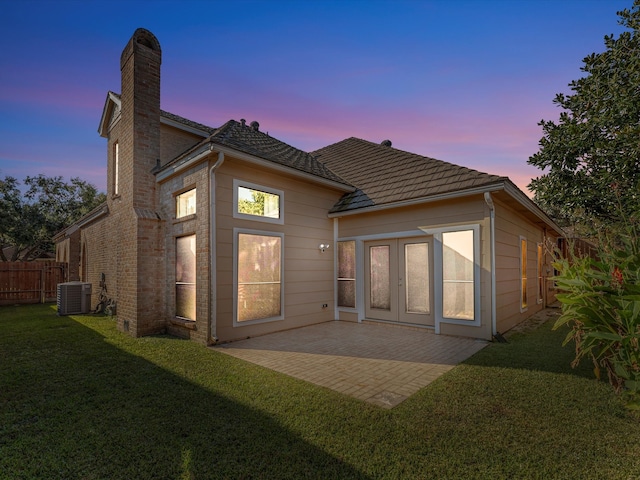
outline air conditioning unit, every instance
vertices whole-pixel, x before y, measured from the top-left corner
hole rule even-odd
[[[85,314],[90,312],[92,284],[83,282],[65,282],[57,285],[57,303],[58,315]]]

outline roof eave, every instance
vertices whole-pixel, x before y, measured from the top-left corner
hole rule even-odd
[[[164,124],[184,131],[190,133],[200,136],[204,138],[208,137],[211,133],[204,130],[198,129],[192,126],[186,125],[180,122],[162,115],[161,114],[160,119],[161,124]]]
[[[113,92],[109,91],[106,98],[102,113],[101,118],[98,129],[99,136],[107,138],[110,125],[108,121],[109,121],[110,115],[114,107],[114,105],[121,108],[121,99]]]
[[[364,213],[368,213],[395,208],[409,206],[425,204],[469,196],[495,192],[503,191],[519,203],[525,209],[543,223],[562,236],[566,235],[563,229],[554,221],[534,202],[512,183],[507,177],[501,181],[473,188],[455,191],[442,194],[403,201],[377,205],[339,212],[329,213],[329,218],[337,218]]]
[[[214,150],[214,144],[208,141],[186,154],[181,158],[179,157],[172,161],[167,165],[154,172],[156,175],[156,182],[161,182],[191,166],[195,165],[210,155]]]
[[[56,242],[64,238],[69,236],[79,229],[92,222],[101,218],[109,213],[108,204],[105,202],[95,208],[77,221],[57,233],[52,237],[52,241]]]
[[[340,217],[373,212],[395,208],[418,205],[475,195],[483,194],[486,192],[492,192],[504,189],[504,181],[487,185],[435,195],[407,200],[377,205],[339,212],[329,213],[329,218],[340,218]]]
[[[563,229],[553,220],[532,200],[527,196],[515,185],[509,180],[505,182],[504,188],[505,192],[513,198],[532,214],[545,224],[555,230],[559,235],[564,236],[566,235]]]

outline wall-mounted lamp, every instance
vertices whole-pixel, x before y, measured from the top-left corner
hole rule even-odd
[[[319,245],[319,250],[322,252],[326,252],[324,251],[330,248],[330,245],[328,244],[324,244],[324,243]]]

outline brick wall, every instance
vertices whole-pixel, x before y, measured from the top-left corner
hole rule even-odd
[[[163,291],[164,305],[164,313],[170,333],[184,338],[188,338],[203,344],[210,343],[209,277],[210,265],[208,236],[209,222],[208,177],[208,164],[206,161],[160,184],[160,211],[163,219],[166,219],[166,226],[164,244],[166,259],[164,272],[166,280]],[[196,322],[186,322],[175,319],[176,302],[175,285],[176,280],[175,267],[175,251],[176,237],[196,234]],[[196,188],[196,213],[176,220],[175,195]]]

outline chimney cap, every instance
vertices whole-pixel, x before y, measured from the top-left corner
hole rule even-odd
[[[390,140],[386,139],[387,140],[383,140],[381,143],[382,146],[390,147],[392,146],[392,142]]]

